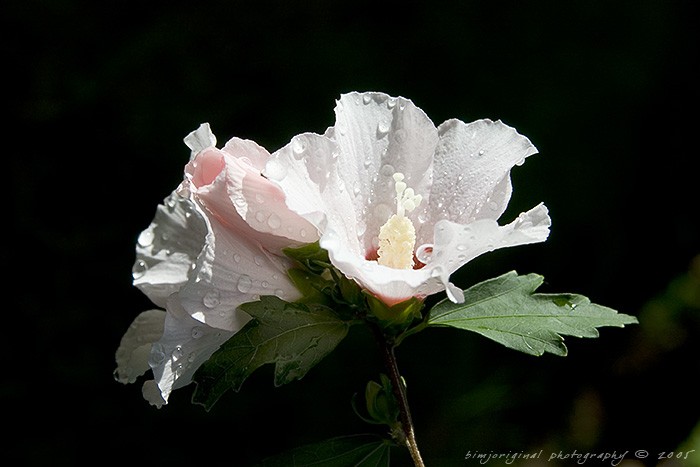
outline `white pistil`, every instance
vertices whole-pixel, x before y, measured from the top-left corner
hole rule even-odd
[[[405,217],[406,213],[414,210],[422,200],[422,196],[415,194],[413,189],[407,187],[402,173],[395,173],[393,177],[395,185],[397,208],[397,214],[391,216],[380,229],[379,235],[378,264],[398,269],[412,269],[414,264],[413,259],[416,238],[415,229],[411,220]]]

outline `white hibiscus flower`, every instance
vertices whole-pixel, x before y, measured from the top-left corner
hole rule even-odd
[[[449,281],[450,275],[472,259],[493,249],[545,241],[548,236],[550,221],[546,207],[541,203],[504,226],[496,222],[505,210],[512,191],[509,171],[537,151],[528,139],[500,121],[480,120],[468,124],[455,119],[448,120],[436,128],[429,118],[409,100],[372,92],[341,95],[335,108],[336,124],[323,135],[308,133],[295,137],[289,145],[274,153],[265,168],[264,175],[279,185],[285,193],[287,206],[318,229],[321,247],[327,250],[334,267],[390,306],[413,297],[421,298],[445,290],[452,301],[464,301],[463,292]]]
[[[291,302],[301,296],[286,274],[292,263],[281,252],[281,248],[300,245],[306,238],[316,240],[316,230],[306,221],[286,208],[281,190],[260,175],[270,153],[253,142],[234,138],[221,149],[215,149],[216,140],[206,123],[184,140],[193,153],[185,169],[185,181],[158,207],[153,223],[138,236],[136,263],[133,270],[134,284],[161,308],[143,312],[136,318],[122,339],[116,355],[116,380],[126,383],[133,382],[150,368],[155,379],[144,384],[143,393],[146,399],[159,406],[166,402],[172,390],[190,383],[194,372],[222,344],[249,321],[249,316],[237,309],[240,304],[257,300],[262,295],[274,295]]]

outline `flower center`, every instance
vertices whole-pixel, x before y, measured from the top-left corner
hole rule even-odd
[[[402,173],[395,173],[393,177],[395,184],[397,207],[397,213],[391,216],[381,228],[379,233],[378,263],[382,265],[397,269],[412,269],[414,265],[413,261],[416,238],[414,225],[409,218],[405,217],[405,213],[413,211],[422,201],[422,195],[414,193],[413,189],[407,187]]]

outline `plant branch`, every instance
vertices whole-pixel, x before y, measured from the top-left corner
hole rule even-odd
[[[374,329],[377,340],[381,348],[384,363],[389,375],[392,385],[392,390],[399,406],[399,413],[400,421],[405,443],[416,467],[425,467],[419,451],[415,437],[413,424],[403,381],[400,375],[394,350],[396,344],[389,340],[382,330],[377,327]]]

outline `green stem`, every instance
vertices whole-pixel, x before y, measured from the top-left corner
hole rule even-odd
[[[400,375],[394,350],[396,345],[388,340],[382,330],[376,328],[375,332],[382,351],[383,359],[391,381],[393,393],[399,405],[399,415],[405,443],[416,467],[425,467],[416,442],[413,424],[404,385]]]

